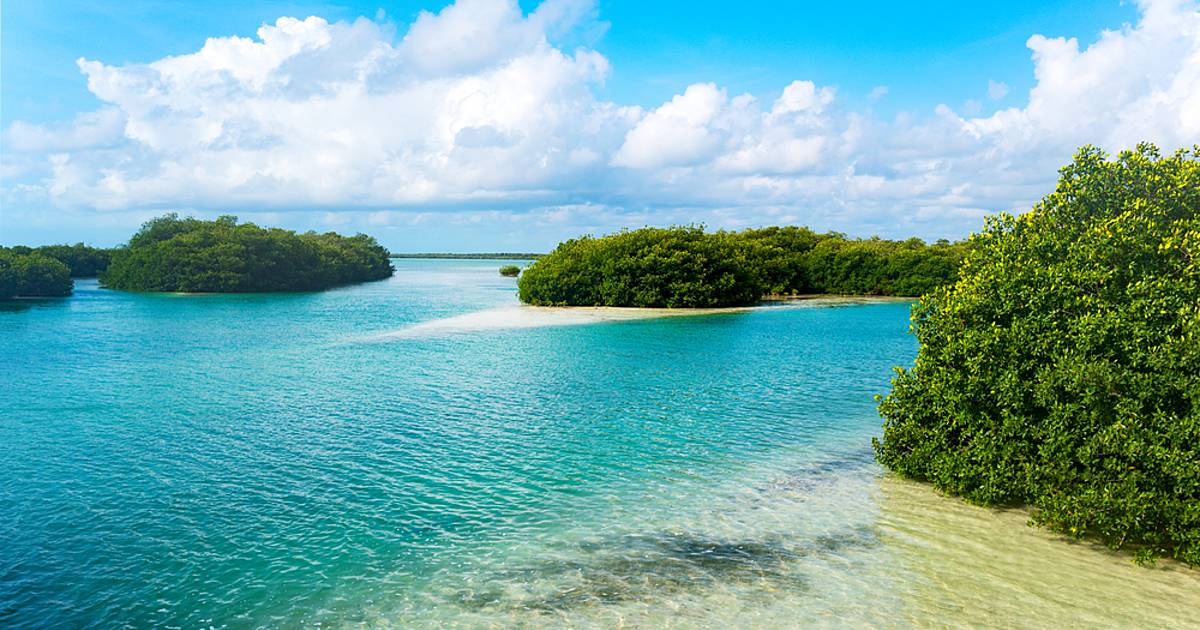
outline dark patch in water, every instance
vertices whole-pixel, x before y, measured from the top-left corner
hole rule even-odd
[[[721,540],[685,533],[667,532],[655,535],[633,535],[584,543],[576,549],[582,553],[571,559],[539,561],[526,566],[509,568],[496,574],[493,588],[482,591],[460,591],[457,598],[459,604],[472,610],[499,607],[554,612],[589,606],[599,606],[628,601],[649,601],[707,587],[735,585],[746,587],[767,599],[777,597],[777,590],[796,594],[807,589],[806,578],[792,565],[804,556],[840,553],[851,548],[873,547],[878,543],[875,532],[866,526],[838,534],[822,536],[806,543],[789,544],[782,540]],[[501,584],[514,585],[527,591],[524,596],[515,597]],[[538,591],[542,584],[562,585],[552,592]]]
[[[847,453],[839,457],[820,462],[789,472],[786,477],[771,483],[765,490],[777,492],[782,491],[804,493],[810,493],[846,474],[875,466],[873,451],[865,450]]]

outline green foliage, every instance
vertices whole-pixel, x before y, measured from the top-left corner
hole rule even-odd
[[[111,255],[111,250],[96,248],[87,246],[82,243],[77,243],[73,245],[53,245],[34,248],[32,251],[57,260],[67,265],[70,271],[70,277],[96,277],[107,268]]]
[[[319,290],[351,283],[382,279],[391,276],[393,272],[385,249],[367,235],[346,237],[333,233],[297,233],[277,228],[265,229],[251,223],[238,223],[236,217],[224,216],[210,222],[169,214],[148,222],[131,238],[127,246],[113,251],[111,263],[101,277],[102,283],[109,288],[144,291],[201,292],[250,292]]]
[[[621,232],[601,238],[584,237],[562,243],[550,254],[539,259],[525,269],[518,282],[520,300],[539,305],[591,305],[682,308],[730,306],[753,303],[763,295],[764,283],[756,265],[752,264],[753,247],[747,240],[729,233],[706,234],[698,227],[678,227],[666,229],[648,228]]]
[[[850,240],[838,233],[818,234],[807,228],[788,226],[729,232],[705,233],[697,227],[651,228],[622,232],[601,238],[586,237],[568,241],[524,270],[519,283],[521,300],[532,304],[697,307],[743,305],[757,302],[765,294],[805,294],[822,293],[915,296],[954,281],[966,245],[941,242],[929,247],[919,240],[889,241],[880,239]]]
[[[1200,147],[1164,158],[1149,144],[1109,162],[1101,151],[1086,146],[1062,172],[1057,189],[1024,216],[995,216],[973,238],[957,284],[931,292],[913,310],[913,327],[921,345],[914,368],[897,370],[892,392],[879,405],[885,420],[883,440],[874,443],[879,461],[903,475],[933,482],[939,488],[985,505],[1028,504],[1036,509],[1035,521],[1072,536],[1094,536],[1114,548],[1133,547],[1140,562],[1164,555],[1200,565]]]
[[[62,262],[25,248],[0,248],[0,300],[15,297],[58,297],[70,295],[73,289],[73,285],[68,267]]]
[[[930,247],[916,237],[901,242],[881,239],[850,240],[840,233],[819,234],[802,227],[771,227],[758,230],[747,230],[739,234],[758,245],[757,263],[766,277],[768,294],[818,294],[918,296],[954,281],[967,246],[963,243],[952,244],[942,240]]]
[[[521,271],[520,267],[513,265],[504,265],[499,268],[500,275],[508,277],[515,277],[519,275]]]

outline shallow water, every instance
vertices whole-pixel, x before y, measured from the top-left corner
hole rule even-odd
[[[514,280],[497,276],[498,261],[399,261],[392,280],[316,294],[224,296],[141,295],[106,291],[85,280],[71,299],[6,305],[0,315],[0,627],[213,627],[380,626],[413,627],[790,627],[805,625],[840,627],[1188,627],[1200,602],[1200,573],[1169,564],[1146,570],[1117,555],[1024,526],[1026,514],[978,509],[882,473],[870,458],[869,439],[880,427],[871,395],[886,391],[891,365],[911,363],[916,344],[906,333],[907,304],[781,306],[730,314],[610,321],[512,320]]]

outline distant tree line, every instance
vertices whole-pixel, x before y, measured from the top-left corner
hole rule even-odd
[[[71,245],[64,244],[43,246],[34,248],[22,246],[16,246],[10,249],[19,254],[26,254],[33,253],[49,257],[64,263],[69,268],[71,277],[97,277],[109,264],[112,250],[88,246],[82,243]]]
[[[879,239],[850,239],[839,233],[818,233],[804,227],[773,227],[735,232],[708,232],[693,226],[629,230],[598,238],[587,236],[567,241],[523,270],[518,284],[520,300],[535,305],[588,305],[680,308],[749,305],[768,295],[835,294],[894,296],[917,296],[954,281],[967,245],[940,241],[930,246],[916,238],[900,241]]]
[[[180,217],[173,213],[146,222],[125,246],[112,251],[111,262],[99,278],[104,286],[122,290],[188,292],[255,292],[320,290],[341,285],[386,278],[393,274],[386,250],[367,234],[347,237],[332,233],[299,233],[277,228],[263,228],[251,223],[239,223],[236,217],[225,216],[209,221]]]

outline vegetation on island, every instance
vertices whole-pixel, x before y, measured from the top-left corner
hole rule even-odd
[[[807,228],[790,226],[708,233],[695,226],[628,230],[599,238],[587,236],[565,242],[526,268],[518,281],[520,300],[537,305],[621,306],[687,308],[750,305],[768,295],[835,294],[916,296],[954,281],[966,245],[941,241],[930,246],[919,240],[849,239],[841,233],[817,233]]]
[[[37,254],[58,260],[66,265],[69,269],[71,277],[96,277],[108,266],[112,250],[88,246],[82,243],[71,245],[62,244],[36,247],[16,246],[9,248],[11,252],[21,255]]]
[[[70,295],[74,289],[69,267],[58,260],[24,247],[10,248],[0,247],[0,299],[9,299],[15,297],[60,297]]]
[[[521,270],[519,266],[513,265],[504,265],[499,268],[500,275],[507,277],[516,277],[520,274]]]
[[[124,247],[113,250],[110,264],[100,277],[103,286],[122,290],[185,292],[256,292],[321,290],[341,285],[387,278],[393,273],[386,250],[371,237],[361,234],[351,237],[330,233],[299,233],[277,228],[263,228],[251,223],[238,223],[236,216],[226,216],[210,221],[179,217],[172,213],[145,223]]]
[[[1095,537],[1113,548],[1132,548],[1139,562],[1165,556],[1200,566],[1200,146],[1165,158],[1150,144],[1108,161],[1101,150],[1085,146],[1062,173],[1056,190],[1025,215],[990,217],[982,232],[972,237],[956,284],[931,291],[914,309],[912,321],[921,348],[913,368],[897,370],[892,391],[879,405],[885,422],[882,440],[874,441],[878,459],[888,468],[979,504],[994,506],[1022,504],[1034,507],[1036,522],[1073,537]]]

